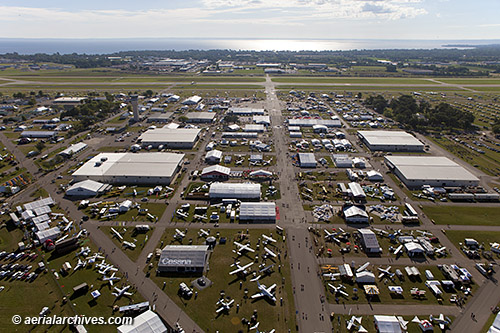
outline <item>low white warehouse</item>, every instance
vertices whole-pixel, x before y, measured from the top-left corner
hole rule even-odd
[[[243,202],[240,206],[239,220],[244,223],[251,222],[272,223],[276,223],[276,207],[275,203],[267,202]]]
[[[226,199],[239,199],[256,200],[260,200],[261,192],[261,185],[254,183],[214,183],[210,185],[209,192],[209,196],[211,200]]]

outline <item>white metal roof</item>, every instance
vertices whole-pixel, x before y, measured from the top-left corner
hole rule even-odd
[[[356,206],[351,206],[348,208],[346,208],[343,212],[346,218],[359,216],[357,217],[363,217],[368,218],[368,215],[365,210],[362,209]]]
[[[396,317],[397,316],[378,315],[374,315],[374,320],[379,332],[382,333],[398,333],[402,332],[399,321]]]
[[[312,153],[299,153],[298,155],[300,163],[301,164],[316,164],[315,155]]]
[[[367,248],[380,248],[377,238],[375,234],[372,230],[365,228],[360,228],[362,229],[358,229],[358,231],[361,235],[364,243]]]
[[[215,116],[215,113],[213,112],[189,112],[185,114],[186,117],[191,120],[213,120]]]
[[[143,143],[155,143],[162,144],[160,143],[181,142],[185,142],[194,143],[196,140],[201,130],[199,129],[195,129],[175,128],[177,129],[162,127],[164,128],[159,128],[148,130],[141,135],[139,139]]]
[[[66,191],[66,193],[70,195],[73,193],[77,193],[80,191],[88,191],[93,192],[97,194],[106,184],[101,183],[93,180],[88,179],[80,182],[78,182],[69,187]]]
[[[101,153],[91,159],[73,173],[73,176],[128,176],[171,177],[175,174],[177,168],[183,159],[185,155],[170,153],[157,152],[153,153]]]
[[[406,132],[402,131],[395,131],[377,130],[372,131],[358,131],[358,134],[364,138],[371,146],[383,145],[398,146],[420,146],[423,148],[424,145],[420,141],[410,134]]]
[[[117,327],[117,332],[120,333],[164,333],[168,332],[167,328],[163,323],[159,316],[151,310],[148,310],[135,317],[132,325],[122,325]]]
[[[24,208],[25,210],[29,210],[44,206],[49,206],[54,204],[55,203],[53,199],[50,197],[46,198],[45,198],[28,203],[24,204]]]
[[[258,124],[270,124],[270,116],[253,115],[253,122],[257,123]]]
[[[210,166],[203,169],[201,174],[202,176],[209,173],[214,172],[223,173],[221,174],[229,175],[231,171],[231,169],[230,168],[219,165],[212,165],[214,166]]]
[[[276,208],[275,203],[271,202],[242,202],[240,206],[240,220],[250,219],[269,218],[276,218]]]
[[[356,197],[366,197],[366,195],[363,189],[359,184],[355,182],[352,182],[348,184],[348,186],[351,191],[353,196]]]
[[[289,126],[311,127],[315,125],[324,125],[328,127],[341,127],[341,121],[338,119],[290,119],[288,120]]]
[[[264,125],[260,124],[245,124],[244,129],[244,131],[251,132],[261,132],[265,130],[265,129]]]
[[[209,194],[210,198],[230,198],[241,199],[260,198],[261,192],[261,185],[254,183],[214,183],[210,185]]]
[[[207,153],[205,157],[206,158],[218,158],[218,159],[222,158],[222,151],[214,149],[208,152]]]
[[[408,180],[454,180],[479,181],[478,178],[464,168],[446,157],[430,156],[386,156],[385,160],[391,164]]]
[[[67,148],[59,153],[59,154],[64,155],[71,155],[79,152],[87,147],[87,144],[82,142],[80,142],[73,145],[71,145]]]

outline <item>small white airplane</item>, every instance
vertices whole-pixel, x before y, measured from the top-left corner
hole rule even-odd
[[[389,266],[385,269],[378,267],[377,269],[381,272],[378,277],[380,279],[385,276],[391,278],[396,274],[391,272],[390,273],[391,266]]]
[[[273,292],[273,291],[276,287],[276,284],[274,284],[267,288],[264,284],[260,284],[260,283],[257,279],[258,288],[261,291],[251,296],[252,299],[263,297],[267,297],[274,302],[276,302],[276,298]]]
[[[333,241],[338,244],[340,244],[340,241],[337,237],[336,239],[337,233],[331,233],[326,229],[324,229],[325,236],[325,240],[329,240]]]
[[[442,247],[434,250],[435,254],[437,254],[441,256],[445,256],[447,254],[446,249],[446,247]]]
[[[71,222],[69,222],[63,230],[63,232],[65,232],[69,230],[70,230],[71,226],[72,228],[73,222],[72,220]]]
[[[254,248],[253,250],[249,245],[244,245],[238,242],[235,241],[232,243],[238,247],[238,250],[234,250],[232,251],[240,256],[244,254],[246,252],[255,252]]]
[[[78,239],[79,238],[84,234],[88,234],[87,233],[86,229],[81,229],[77,234],[75,237]]]
[[[274,258],[278,256],[271,250],[266,247],[264,247],[265,252],[269,255]]]
[[[371,228],[378,233],[383,236],[387,236],[390,234],[386,231],[381,229],[375,228]]]
[[[210,229],[207,230],[209,231],[203,230],[205,229],[200,229],[198,234],[200,237],[204,237],[204,238],[208,237],[210,233]]]
[[[235,263],[230,265],[230,267],[236,267],[238,268],[234,270],[229,273],[230,275],[237,274],[247,275],[251,272],[248,270],[246,270],[254,264],[254,262],[251,262],[246,265],[242,266],[240,266],[240,262],[239,261]]]
[[[431,315],[430,314],[429,320],[438,324],[441,330],[445,330],[446,326],[449,326],[447,325],[451,324],[451,319],[447,317],[446,317],[442,314],[440,314],[439,317],[435,317]]]
[[[429,237],[433,237],[434,235],[432,233],[420,230],[416,230],[416,232],[420,233],[421,235],[425,237],[425,236]]]
[[[123,245],[126,247],[131,248],[129,249],[134,249],[136,248],[136,244],[131,242],[125,241],[123,241]]]
[[[330,278],[330,280],[334,281],[339,275],[340,277],[340,273],[323,273],[323,277]]]
[[[262,234],[262,237],[268,242],[275,243],[278,241],[276,240],[270,236],[268,236],[264,234]]]
[[[111,230],[114,236],[121,240],[123,240],[123,236],[117,231],[112,227],[111,226]]]
[[[347,323],[347,329],[349,332],[354,328],[360,326],[362,321],[362,316],[358,317],[354,316],[353,315]],[[366,333],[366,330],[365,331]]]
[[[174,239],[181,240],[185,237],[186,233],[179,230],[180,229],[175,229]]]
[[[86,246],[88,247],[81,247],[80,252],[79,250],[76,254],[76,256],[88,256],[88,254],[89,254],[91,250],[90,251],[90,247]]]
[[[183,219],[187,219],[188,218],[188,214],[185,213],[181,210],[177,210],[176,213],[177,216]]]
[[[100,264],[97,266],[100,270],[98,272],[103,275],[104,275],[109,271],[117,271],[119,270],[112,265],[110,264]]]
[[[395,254],[393,255],[398,255],[402,250],[403,249],[403,245],[399,245],[395,250],[393,253]]]
[[[108,276],[103,276],[102,280],[105,281],[109,281],[109,282],[112,287],[115,280],[120,280],[120,277],[116,277],[115,274],[115,272],[113,272],[113,274],[111,276],[107,277]]]
[[[94,254],[88,257],[86,257],[86,261],[87,260],[89,264],[95,263],[97,259],[104,259],[104,257],[99,253],[94,253]]]
[[[259,331],[258,326],[259,326],[259,322],[258,322],[253,326],[248,329],[251,330],[255,329],[256,331],[256,333],[265,333],[267,332]],[[275,333],[275,329],[273,329],[268,332],[266,333]]]
[[[227,302],[223,299],[221,299],[215,304],[218,305],[219,305],[219,307],[216,311],[216,313],[219,313],[223,311],[225,312],[229,312],[231,306],[234,302],[234,299],[231,300]]]
[[[356,271],[358,273],[359,273],[365,270],[370,264],[370,262],[366,262],[366,263],[359,267]]]
[[[78,262],[73,269],[75,271],[81,268],[84,268],[86,266],[87,262],[88,261],[83,261],[80,259],[78,259]]]
[[[341,289],[345,289],[345,286],[341,284],[337,287],[329,283],[328,282],[328,286],[332,289],[334,294],[340,294],[346,297],[349,297],[349,295],[344,291]]]
[[[416,323],[423,326],[424,327],[433,329],[432,328],[432,323],[429,321],[424,319],[424,320],[419,319],[416,315],[411,321],[411,322]]]
[[[405,319],[401,316],[397,316],[397,320],[399,321],[400,325],[403,330],[403,331],[407,331],[407,326],[409,322],[410,321],[403,320]]]
[[[121,289],[114,287],[114,290],[117,292],[113,292],[112,295],[113,295],[117,298],[119,298],[123,296],[131,296],[134,294],[126,291],[132,286],[129,285],[127,286],[126,286]]]

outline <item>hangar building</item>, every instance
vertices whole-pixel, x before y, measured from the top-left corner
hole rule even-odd
[[[127,184],[131,185],[138,184],[143,184],[168,185],[180,169],[185,155],[183,154],[165,153],[160,152],[156,153],[101,153],[91,159],[73,173],[74,182],[79,182],[88,179],[103,183],[116,184]]]
[[[209,254],[209,245],[167,245],[162,249],[158,265],[158,274],[167,273],[187,273],[202,274],[207,267]]]
[[[428,156],[386,156],[385,161],[388,166],[408,188],[419,188],[424,185],[437,186],[477,186],[479,183],[479,179],[467,170],[461,166],[446,157]]]
[[[167,128],[163,127],[165,128],[160,128],[148,130],[139,137],[138,142],[141,142],[142,146],[148,146],[150,145],[156,148],[162,144],[165,148],[180,149],[192,149],[199,137],[201,129],[183,129],[185,128],[177,129]]]
[[[239,219],[240,222],[245,223],[257,222],[258,223],[276,223],[276,207],[275,203],[271,202],[242,202],[240,206]]]
[[[371,151],[411,151],[413,152],[424,151],[424,144],[407,132],[401,131],[392,131],[377,130],[373,131],[357,131],[359,137],[367,146]]]
[[[261,185],[256,183],[214,183],[210,185],[209,192],[210,199],[214,200],[221,199],[235,199],[260,200],[261,194]]]

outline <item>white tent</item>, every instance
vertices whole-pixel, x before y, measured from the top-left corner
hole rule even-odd
[[[356,273],[356,282],[359,283],[375,283],[375,276],[372,272],[366,271],[361,271],[363,272]]]
[[[500,333],[500,313],[498,313],[495,318],[493,323],[490,327],[487,332],[490,333]]]
[[[374,318],[375,325],[379,333],[398,333],[402,332],[398,319],[394,316],[379,315],[375,315]]]

